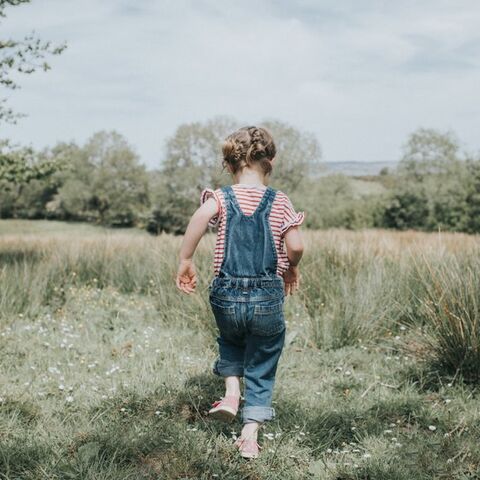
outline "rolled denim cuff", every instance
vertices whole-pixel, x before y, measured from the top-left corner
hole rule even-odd
[[[213,373],[219,376],[225,377],[230,376],[237,376],[242,377],[244,369],[243,368],[243,363],[237,362],[233,362],[218,358],[214,363],[212,369]]]
[[[255,422],[260,423],[271,420],[275,418],[275,411],[273,407],[251,406],[247,406],[242,409],[242,423],[248,423]]]

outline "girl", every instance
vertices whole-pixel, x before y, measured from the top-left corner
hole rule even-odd
[[[218,227],[214,261],[214,277],[209,287],[209,300],[219,331],[219,357],[214,363],[213,372],[225,379],[226,391],[223,399],[213,403],[209,413],[214,418],[230,421],[236,416],[240,398],[240,377],[244,377],[244,405],[242,411],[243,429],[235,444],[244,458],[258,457],[257,429],[261,424],[274,418],[275,412],[271,406],[272,394],[278,361],[284,344],[285,326],[283,307],[285,295],[292,294],[298,288],[300,277],[298,265],[303,253],[303,243],[298,227],[304,221],[304,212],[296,213],[287,195],[268,186],[268,182],[277,149],[270,134],[266,129],[251,126],[240,129],[227,137],[223,145],[223,164],[233,176],[233,185],[214,190],[204,189],[201,195],[201,205],[191,218],[180,249],[180,262],[176,279],[177,288],[188,294],[194,292],[196,285],[196,273],[192,258],[195,250],[208,225]]]

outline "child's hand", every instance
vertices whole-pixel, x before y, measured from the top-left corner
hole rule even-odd
[[[300,274],[298,266],[290,266],[283,274],[284,283],[285,289],[285,294],[288,295],[292,294],[298,289],[300,282]]]
[[[196,283],[196,272],[195,267],[192,260],[181,260],[179,265],[177,274],[176,279],[176,286],[185,293],[189,294],[195,291]]]

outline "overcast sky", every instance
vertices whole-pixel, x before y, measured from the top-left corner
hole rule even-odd
[[[68,42],[68,49],[50,62],[53,70],[21,78],[22,89],[1,95],[10,97],[10,106],[29,115],[14,126],[0,125],[0,135],[40,148],[62,140],[84,142],[95,130],[114,129],[126,136],[147,166],[159,166],[165,140],[180,123],[204,120],[217,115],[229,115],[251,125],[273,117],[315,134],[322,147],[324,161],[397,161],[408,134],[420,126],[456,131],[466,150],[480,151],[480,2],[476,0],[404,0],[400,2],[373,0],[101,0],[33,0],[31,4],[7,9],[7,18],[1,20],[1,37],[20,37],[34,29],[41,38]]]

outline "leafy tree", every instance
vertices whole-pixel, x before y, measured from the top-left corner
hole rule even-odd
[[[273,120],[261,123],[272,133],[277,149],[277,154],[272,175],[272,182],[276,188],[283,189],[287,192],[294,192],[299,186],[301,181],[304,176],[309,176],[316,178],[322,167],[321,161],[322,155],[320,144],[314,135],[310,133],[301,131],[283,122]]]
[[[139,163],[139,158],[129,145],[125,138],[116,132],[101,132],[94,134],[84,147],[80,148],[73,144],[57,146],[57,153],[60,149],[69,158],[69,169],[64,173],[58,193],[48,207],[50,213],[64,219],[82,220],[94,222],[110,226],[122,226],[127,227],[136,224],[149,204],[148,185],[148,177],[144,166]]]
[[[148,216],[146,223],[146,230],[150,233],[157,235],[163,232],[178,234],[182,234],[185,230],[189,217],[187,213],[192,211],[198,204],[198,198],[189,198],[185,196],[179,196],[175,190],[165,177],[157,174],[152,180],[152,185],[151,189],[154,190],[153,198],[152,202],[154,206]]]
[[[22,187],[32,181],[48,177],[58,170],[61,166],[59,162],[51,159],[39,159],[36,154],[31,148],[12,149],[5,149],[5,142],[3,150],[0,145],[0,180],[6,183],[8,188],[14,188],[18,186]]]
[[[394,186],[389,204],[385,210],[383,222],[386,227],[402,229],[410,228],[432,230],[464,230],[468,221],[466,191],[465,187],[468,176],[464,156],[460,153],[459,141],[452,132],[443,133],[433,129],[427,129],[421,128],[411,134],[404,148],[404,153],[397,169]]]
[[[161,173],[167,178],[172,189],[187,197],[198,194],[203,186],[210,185],[215,188],[224,183],[227,176],[225,172],[222,182],[221,151],[221,144],[224,138],[238,127],[237,123],[232,119],[227,117],[217,117],[204,123],[198,122],[180,125],[172,137],[167,140],[164,160],[161,166]]]
[[[51,67],[44,59],[49,55],[58,55],[65,49],[66,45],[54,45],[50,42],[41,40],[33,34],[29,34],[22,39],[0,39],[0,88],[13,90],[20,87],[15,78],[17,74],[30,74],[39,69],[46,71]],[[53,162],[38,162],[32,161],[33,153],[30,149],[9,150],[5,141],[0,147],[0,181],[4,188],[16,190],[16,193],[11,193],[12,206],[21,194],[26,184],[47,177],[60,167]],[[6,99],[0,96],[0,123],[5,122],[15,123],[19,115],[6,105]],[[0,0],[0,20],[6,18],[6,7],[13,7],[30,2],[28,0]]]
[[[0,87],[8,89],[17,89],[19,86],[15,79],[14,73],[30,74],[39,69],[46,71],[51,68],[45,59],[48,55],[60,55],[66,47],[66,44],[59,45],[55,45],[48,41],[42,41],[33,34],[26,35],[23,39],[8,39],[0,40]],[[0,98],[0,121],[14,122],[19,117],[13,110],[7,107],[5,98]],[[14,7],[23,4],[30,3],[30,0],[0,0],[0,19],[6,17],[6,11],[7,7]]]
[[[3,143],[3,149],[0,145],[0,184],[2,191],[0,198],[2,204],[1,217],[10,217],[25,216],[18,210],[22,204],[21,210],[29,210],[29,206],[30,202],[37,203],[36,208],[37,214],[30,213],[26,217],[37,217],[39,205],[33,192],[37,190],[42,185],[46,187],[50,184],[49,178],[56,172],[60,171],[64,167],[60,158],[48,158],[30,148],[10,148],[7,143]],[[45,191],[40,196],[44,197]]]
[[[443,133],[434,129],[420,128],[412,133],[403,148],[404,153],[399,163],[397,173],[408,178],[410,180],[421,181],[431,175],[448,174],[457,166],[460,161],[459,154],[459,141],[453,132],[447,132]]]
[[[96,212],[90,208],[90,198],[92,197],[91,184],[91,180],[93,176],[94,167],[89,161],[84,149],[72,142],[73,143],[61,143],[56,145],[52,150],[52,155],[64,157],[66,166],[63,171],[55,176],[59,186],[57,192],[51,200],[46,205],[46,214],[51,217],[63,220],[78,220],[95,222],[99,220]]]

